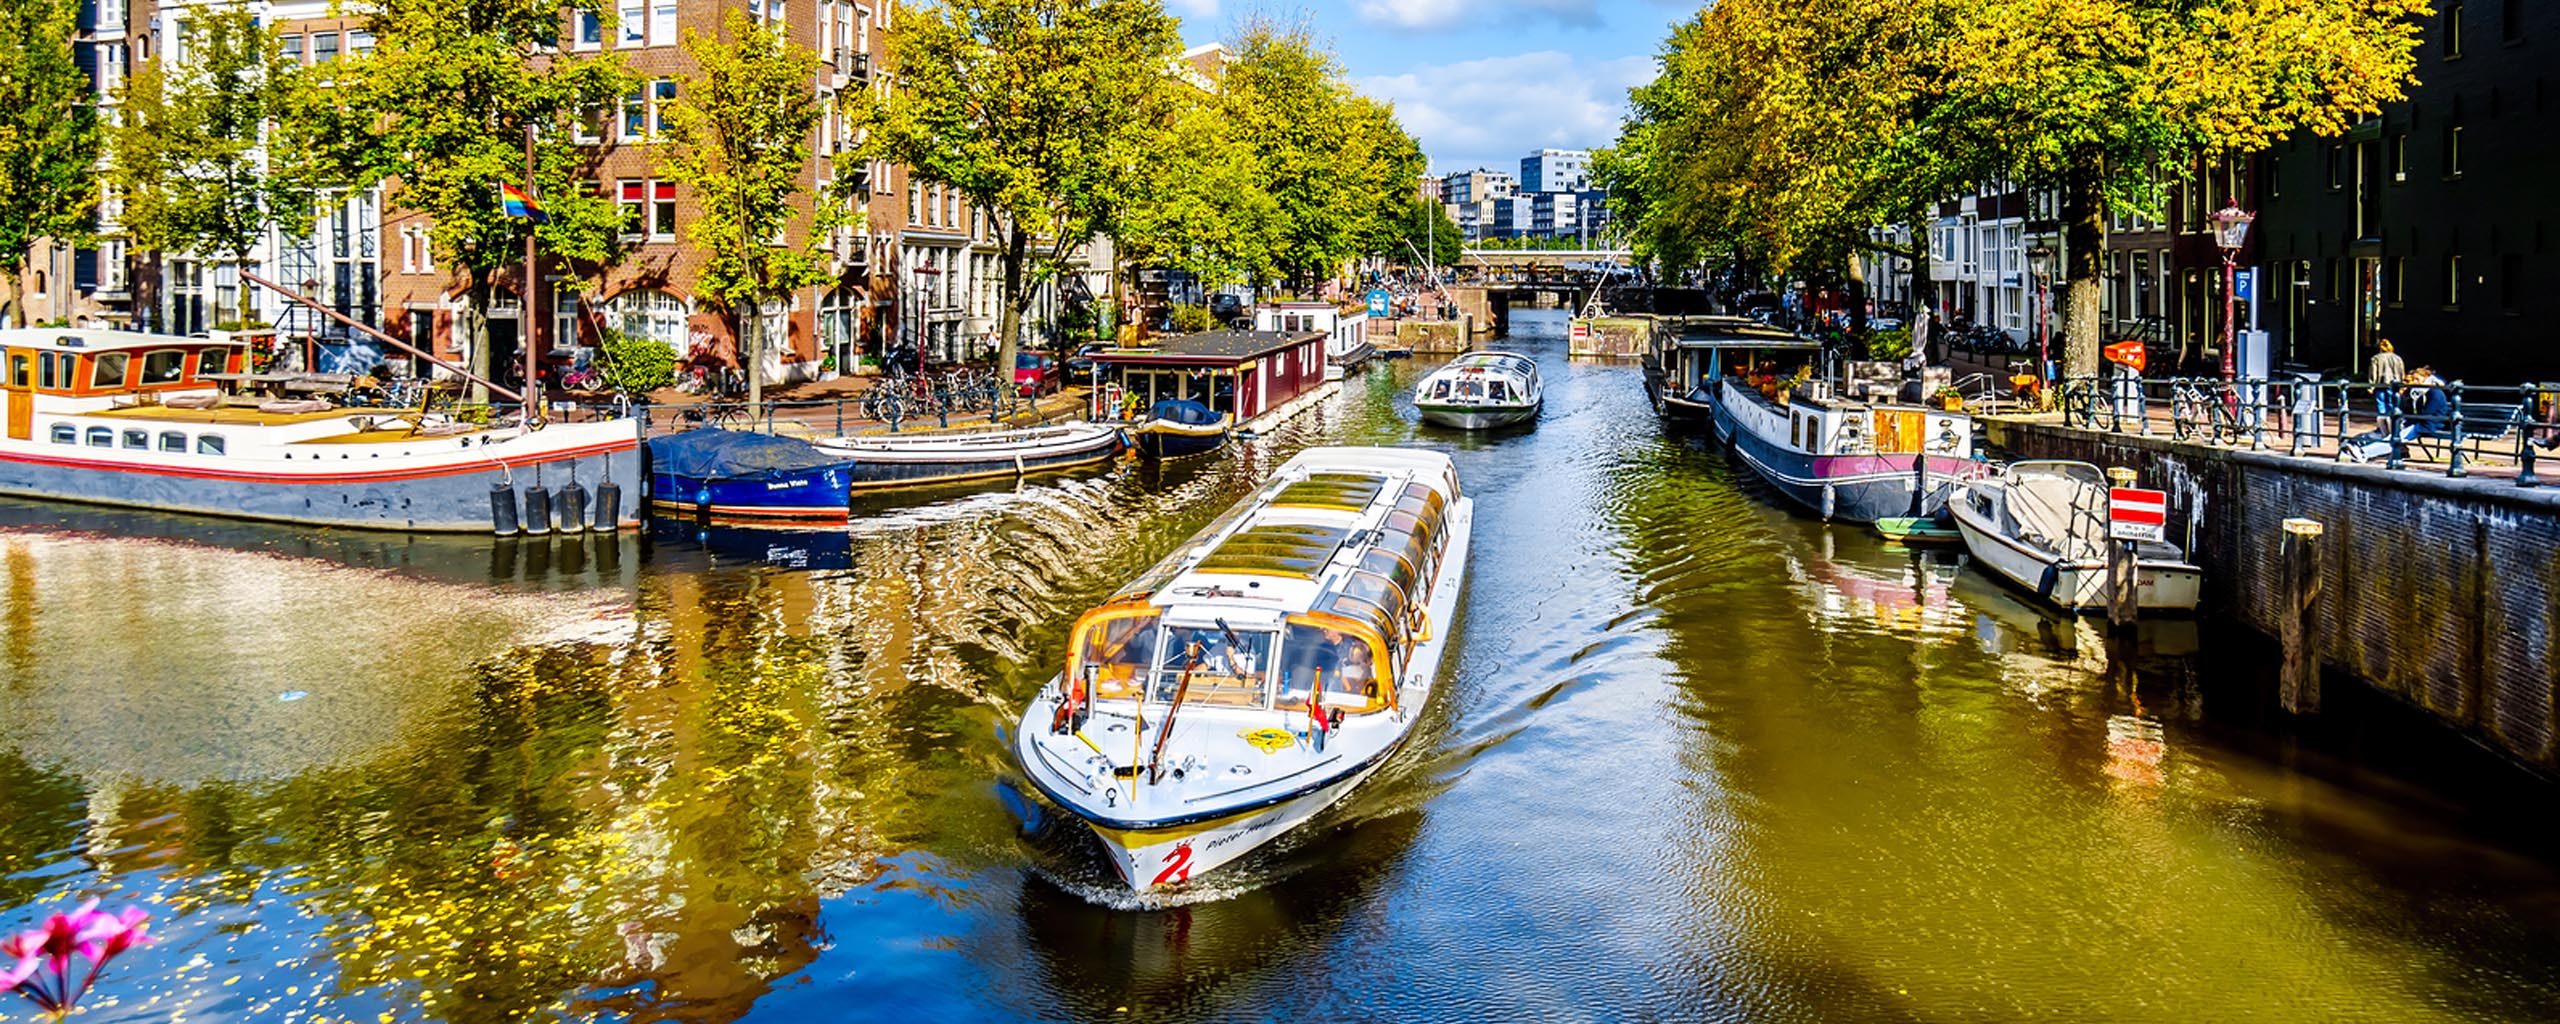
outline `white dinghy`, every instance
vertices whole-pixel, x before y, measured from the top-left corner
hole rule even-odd
[[[2104,609],[2107,601],[2110,485],[2097,466],[2077,461],[2032,460],[2012,463],[1996,477],[1971,482],[1965,492],[1947,506],[1973,558],[2016,585],[2069,611]],[[2192,612],[2200,596],[2200,572],[2176,545],[2145,540],[2137,545],[2137,601],[2141,610]]]
[[[1049,799],[1085,820],[1102,840],[1120,876],[1137,892],[1178,884],[1221,866],[1306,821],[1375,773],[1405,742],[1431,695],[1464,575],[1472,513],[1447,455],[1407,448],[1309,448],[1286,463],[1273,479],[1075,625],[1065,671],[1030,702],[1016,734],[1017,754],[1028,777]]]

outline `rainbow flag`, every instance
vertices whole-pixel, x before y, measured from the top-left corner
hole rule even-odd
[[[511,184],[501,183],[501,194],[503,215],[508,218],[527,218],[536,223],[547,223],[547,217],[538,207],[530,194],[524,188]]]

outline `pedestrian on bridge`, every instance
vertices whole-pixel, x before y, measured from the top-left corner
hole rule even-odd
[[[2374,390],[2377,421],[2385,420],[2400,410],[2400,389],[2406,375],[2405,363],[2388,338],[2378,338],[2376,351],[2369,361],[2367,380]]]

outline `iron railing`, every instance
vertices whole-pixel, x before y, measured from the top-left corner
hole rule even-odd
[[[2353,462],[2373,462],[2397,471],[2413,464],[2440,465],[2445,476],[2468,477],[2473,463],[2511,462],[2518,487],[2539,487],[2535,464],[2540,451],[2560,447],[2560,384],[2476,385],[2461,383],[2385,386],[2342,380],[2105,377],[2066,379],[2057,393],[2065,425],[2098,431],[2168,437],[2182,441]]]

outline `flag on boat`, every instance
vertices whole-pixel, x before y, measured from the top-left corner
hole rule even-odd
[[[547,216],[539,208],[527,190],[513,184],[501,183],[501,194],[503,215],[508,218],[527,218],[538,224],[547,222]]]

